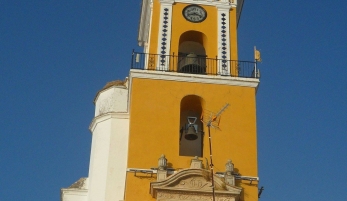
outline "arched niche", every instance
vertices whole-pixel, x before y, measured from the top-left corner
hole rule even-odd
[[[203,125],[200,120],[201,116],[204,106],[204,100],[200,97],[196,95],[188,95],[183,97],[181,101],[180,108],[180,112],[179,145],[179,156],[202,156],[203,144]],[[188,131],[187,127],[189,123],[188,121],[188,117],[194,117],[197,119],[195,120],[197,139],[191,140],[185,139]]]
[[[206,72],[206,53],[205,44],[207,44],[207,39],[206,35],[200,32],[196,31],[188,31],[183,33],[180,37],[179,41],[178,56],[178,72],[198,74],[205,74]]]

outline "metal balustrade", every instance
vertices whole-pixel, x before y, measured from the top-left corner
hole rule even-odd
[[[157,71],[172,72],[192,74],[211,75],[216,75],[236,77],[251,78],[259,78],[259,71],[257,68],[257,63],[253,61],[249,61],[229,60],[214,58],[208,58],[205,56],[196,55],[192,53],[188,54],[170,55],[150,54],[133,52],[132,56],[131,69],[150,70]]]

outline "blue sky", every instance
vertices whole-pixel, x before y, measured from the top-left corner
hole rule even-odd
[[[29,1],[1,0],[0,5],[0,113],[1,117],[0,162],[0,200],[60,200],[60,187],[67,187],[81,177],[88,176],[88,171],[91,136],[88,127],[93,117],[94,111],[93,99],[97,91],[103,87],[108,81],[125,78],[128,74],[132,49],[141,50],[137,45],[137,32],[141,0],[115,1],[108,0],[100,1],[35,0]],[[254,44],[261,50],[263,62],[259,65],[261,70],[261,82],[257,96],[258,155],[260,184],[265,189],[260,200],[267,201],[316,200],[347,200],[347,52],[347,1],[265,1],[246,0],[243,10],[238,32],[240,60],[252,60]]]

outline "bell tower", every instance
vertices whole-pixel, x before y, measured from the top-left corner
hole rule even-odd
[[[237,28],[244,0],[142,0],[138,39],[139,45],[143,47],[143,52],[133,52],[129,77],[122,81],[111,82],[98,92],[94,102],[96,107],[95,116],[90,126],[92,134],[92,146],[88,178],[83,178],[67,189],[62,189],[62,200],[105,201],[172,201],[177,200],[188,201],[193,200],[258,201],[258,182],[256,112],[256,95],[259,82],[259,71],[257,67],[258,53],[254,61],[238,61]]]
[[[127,169],[124,199],[128,201],[137,200],[207,200],[217,199],[253,201],[258,199],[257,143],[256,138],[256,94],[259,82],[259,72],[254,61],[238,61],[237,31],[238,23],[242,8],[243,0],[143,0],[138,39],[139,45],[144,47],[143,52],[133,52],[129,81],[129,140],[127,156]],[[206,120],[214,117],[225,104],[231,105],[224,111],[223,116],[215,119],[216,128],[211,128],[211,139],[207,134]],[[213,149],[213,165],[210,156]],[[213,168],[214,174],[210,174]]]
[[[225,60],[237,60],[237,26],[242,7],[243,1],[230,0],[222,0],[218,1],[206,0],[197,1],[189,0],[155,0],[153,1],[143,1],[141,18],[139,32],[139,44],[144,46],[144,53],[163,55],[175,55],[179,61],[178,66],[174,66],[170,65],[170,58],[165,58],[161,57],[154,60],[149,60],[148,69],[154,69],[166,71],[191,72],[224,75],[228,75],[237,74],[237,67],[233,65]],[[206,58],[211,58],[220,60],[221,65],[217,65],[210,69],[206,69]],[[186,66],[188,63],[192,63],[193,61],[201,66]]]

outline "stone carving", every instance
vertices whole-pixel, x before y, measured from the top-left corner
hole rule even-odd
[[[167,159],[166,159],[164,154],[162,154],[160,158],[158,160],[158,169],[161,170],[165,170],[167,167]]]
[[[200,160],[199,161],[198,156],[195,156],[191,161],[191,163],[190,168],[195,169],[201,169],[202,167],[202,160]]]
[[[226,183],[230,185],[235,185],[235,178],[232,174],[234,169],[234,166],[231,160],[229,159],[225,165],[225,169],[226,167],[224,178]]]
[[[152,197],[157,198],[157,201],[176,201],[180,200],[185,201],[193,201],[198,200],[205,201],[212,201],[212,185],[210,176],[210,171],[203,169],[184,169],[172,175],[164,180],[155,182],[151,182],[150,191]],[[238,201],[242,188],[227,184],[224,179],[214,175],[214,181],[215,189],[216,201]]]
[[[174,187],[178,188],[182,188],[197,189],[202,189],[209,190],[213,189],[210,187],[212,186],[211,182],[206,182],[206,180],[200,177],[194,177],[184,180],[180,181],[180,183],[176,186]]]
[[[193,201],[212,201],[212,197],[210,193],[192,193],[182,194],[182,192],[174,192],[166,191],[162,191],[157,193],[157,201],[168,201],[173,200],[171,201],[178,200],[183,200],[188,201],[186,200]],[[217,195],[216,197],[216,201],[235,201],[235,198],[228,195]]]
[[[227,174],[231,174],[233,172],[234,168],[234,166],[231,160],[229,159],[225,165],[226,171]]]
[[[161,181],[166,179],[167,175],[167,169],[166,171],[167,165],[167,159],[166,159],[164,154],[162,154],[160,158],[158,160],[158,166],[157,177],[157,181]]]
[[[165,170],[158,170],[157,173],[157,181],[161,181],[166,179],[167,177],[167,171]]]

